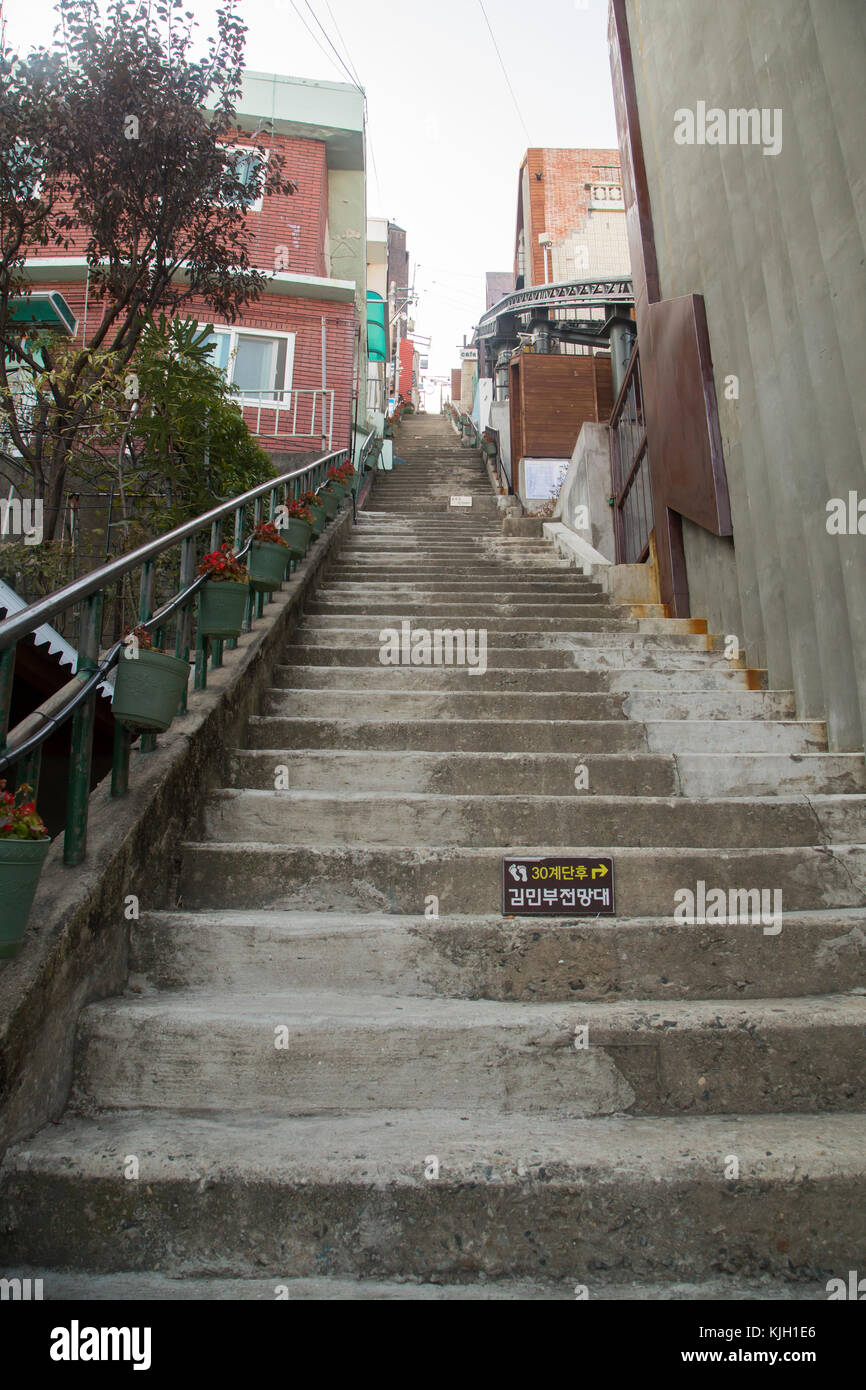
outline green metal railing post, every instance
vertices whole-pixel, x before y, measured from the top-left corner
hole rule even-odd
[[[263,615],[264,599],[264,593],[258,590],[254,595],[251,593],[248,599],[249,604],[251,600],[250,617],[250,628],[252,627],[252,618],[259,618]],[[254,509],[254,524],[259,524],[263,519],[263,498],[260,497],[255,500]]]
[[[9,721],[17,644],[0,652],[0,752],[6,751],[7,737]],[[14,791],[16,787],[12,786],[6,789]],[[17,772],[17,767],[12,770]]]
[[[245,514],[245,505],[236,509],[235,518],[234,551],[238,554],[243,547]],[[230,650],[237,649],[237,638],[228,638],[225,644]]]
[[[67,793],[67,808],[63,860],[68,867],[81,864],[86,852],[88,811],[96,695],[94,691],[73,714]],[[85,679],[96,669],[103,593],[101,589],[82,602],[78,662],[76,675]]]
[[[210,646],[211,650],[210,663],[211,669],[217,669],[222,666],[223,652],[223,639],[211,639]],[[222,544],[223,535],[222,520],[220,519],[213,522],[211,530],[211,550],[218,550]]]
[[[31,799],[35,801],[38,795],[41,766],[42,750],[40,746],[20,760],[16,767],[16,777],[19,784],[27,784],[31,789]]]
[[[179,612],[176,630],[175,655],[180,659],[189,662],[192,613],[192,604],[188,602]],[[196,549],[194,537],[188,537],[182,542],[179,581],[181,594],[194,581],[196,565]],[[185,713],[188,706],[188,685],[183,692],[178,712]]]
[[[143,564],[140,584],[138,618],[140,624],[148,623],[153,612],[153,593],[155,566],[155,562],[151,561]],[[146,754],[155,751],[157,744],[157,734],[152,731],[141,733],[139,745],[139,753]],[[159,634],[154,634],[155,645],[159,645]]]

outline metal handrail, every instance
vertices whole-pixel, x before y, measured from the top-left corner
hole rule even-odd
[[[36,628],[70,607],[106,587],[188,537],[230,514],[238,508],[256,500],[319,467],[330,466],[338,459],[344,459],[348,451],[339,450],[322,456],[304,467],[278,476],[242,494],[159,537],[73,581],[51,595],[28,606],[13,617],[0,621],[0,652]]]
[[[223,519],[235,514],[235,551],[241,559],[251,548],[252,536],[243,545],[247,506],[254,504],[254,524],[263,520],[264,498],[269,497],[271,518],[276,515],[280,492],[284,503],[307,490],[321,491],[327,484],[329,468],[347,459],[347,449],[325,453],[303,467],[280,474],[85,575],[0,622],[0,775],[12,765],[25,770],[24,781],[37,789],[43,743],[71,718],[72,735],[63,862],[74,866],[85,857],[96,689],[119,660],[124,641],[116,642],[99,661],[99,645],[103,595],[105,590],[135,569],[142,569],[137,625],[160,634],[171,617],[178,613],[174,655],[189,664],[191,604],[208,579],[196,574],[195,536],[210,526],[211,550],[221,546]],[[61,612],[83,604],[77,672],[82,684],[59,710],[45,715],[45,725],[15,746],[7,747],[7,731],[17,642]],[[180,590],[154,614],[152,607],[155,561],[176,545],[181,545]],[[206,689],[209,656],[212,670],[222,665],[223,641],[203,635],[196,625],[194,690]],[[116,722],[111,796],[127,794],[132,734]],[[250,631],[254,618],[262,616],[264,594],[248,592],[242,631]],[[156,733],[146,732],[141,735],[140,751],[151,752],[156,746]],[[184,690],[179,709],[186,710],[188,690]],[[229,638],[228,647],[236,647],[237,638]]]

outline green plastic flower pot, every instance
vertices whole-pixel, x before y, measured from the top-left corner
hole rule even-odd
[[[340,500],[335,491],[325,490],[318,493],[321,504],[325,509],[329,519],[333,518],[339,509],[340,505]]]
[[[167,654],[139,648],[136,658],[128,657],[123,652],[118,663],[112,707],[114,718],[126,727],[167,730],[177,712],[188,681],[190,668],[188,663]]]
[[[279,588],[286,576],[287,567],[292,555],[288,545],[277,544],[270,542],[253,541],[249,552],[248,565],[250,580],[250,587],[255,591],[271,592]],[[289,531],[294,522],[290,520],[286,529],[285,539],[289,542]]]
[[[348,486],[340,482],[332,481],[329,485],[330,489],[336,494],[340,503],[343,501],[348,494],[349,490]]]
[[[312,527],[312,533],[313,537],[318,537],[322,532],[328,520],[328,513],[326,509],[323,505],[310,505],[309,509],[315,518]]]
[[[241,632],[249,585],[236,580],[208,581],[200,591],[199,630],[203,635],[221,639],[239,636]]]
[[[289,547],[292,560],[300,561],[306,553],[313,535],[313,529],[310,524],[297,517],[290,517],[284,532],[284,537]]]
[[[22,942],[44,862],[51,844],[50,837],[34,840],[28,840],[0,837],[0,900],[2,907],[0,914],[0,960],[12,958],[16,955]]]

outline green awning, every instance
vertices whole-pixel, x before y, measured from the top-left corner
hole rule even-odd
[[[75,332],[76,324],[75,316],[62,294],[56,291],[35,291],[28,295],[13,297],[10,301],[10,317],[13,321],[24,324],[34,324],[40,327],[58,329],[71,335]]]
[[[367,291],[367,337],[368,359],[372,361],[385,361],[387,357],[386,344],[385,317],[385,302],[381,295],[373,291]]]

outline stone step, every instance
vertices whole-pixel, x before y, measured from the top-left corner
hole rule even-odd
[[[337,717],[251,716],[247,726],[247,743],[250,748],[340,748],[434,751],[556,753],[570,745],[576,758],[592,753],[638,752],[796,755],[827,751],[824,724],[776,720],[659,720],[642,724],[625,719],[589,720],[577,726],[570,720],[537,719],[433,718],[408,717],[402,720],[378,717],[375,708],[354,698]]]
[[[788,692],[739,690],[659,691],[638,691],[634,693],[546,692],[522,692],[475,688],[468,690],[383,689],[374,691],[374,701],[365,703],[364,717],[407,719],[520,719],[587,721],[626,718],[639,723],[662,721],[752,720],[770,722],[794,718],[794,697]],[[266,716],[339,718],[357,705],[357,691],[349,683],[342,689],[323,684],[319,689],[270,689],[265,694],[263,709]],[[478,649],[467,648],[468,656],[478,663]]]
[[[584,632],[634,632],[638,630],[637,619],[575,615],[572,608],[568,607],[566,616],[508,616],[480,612],[475,609],[468,613],[466,607],[451,607],[435,614],[422,607],[416,617],[434,619],[431,623],[416,622],[415,627],[446,627],[478,630],[483,627],[490,632],[504,632],[560,635],[566,625]],[[363,610],[356,614],[313,611],[305,614],[303,627],[350,631],[368,634],[390,627],[400,630],[402,622],[411,616],[404,611],[387,611],[371,614]]]
[[[319,595],[334,598],[371,599],[378,600],[395,597],[411,599],[419,596],[436,602],[452,595],[470,598],[476,597],[506,601],[540,602],[542,598],[553,596],[560,602],[572,596],[585,604],[591,601],[606,603],[607,597],[598,585],[577,584],[566,575],[548,582],[526,581],[514,576],[506,585],[491,585],[489,581],[464,582],[460,580],[427,581],[422,579],[388,580],[371,581],[359,576],[353,579],[331,578],[318,591]]]
[[[502,692],[497,690],[437,691],[388,689],[375,692],[372,702],[366,701],[362,718],[406,720],[416,718],[424,720],[440,717],[447,719],[505,719],[614,720],[623,718],[625,696],[593,693]],[[327,688],[294,690],[272,689],[265,692],[262,708],[265,716],[338,718],[355,709],[358,702],[357,692],[348,687],[344,689]]]
[[[699,691],[751,689],[749,677],[764,675],[736,668],[713,666],[698,671],[586,671],[578,669],[548,670],[541,668],[513,668],[488,665],[482,674],[476,669],[439,666],[417,667],[380,665],[377,648],[373,654],[376,665],[304,665],[296,663],[276,666],[273,677],[274,685],[286,689],[335,687],[374,691],[391,690],[475,690],[488,688],[504,693],[519,691],[629,693],[636,690]]]
[[[828,845],[866,840],[866,801],[862,796],[695,799],[686,797],[614,796],[488,795],[482,784],[472,795],[378,791],[374,792],[277,790],[222,787],[211,792],[204,806],[203,827],[205,836],[228,844],[249,842],[340,847],[350,843],[427,846],[495,846],[509,840],[520,843],[591,841],[611,846],[768,847]]]
[[[405,578],[381,572],[376,576],[368,576],[363,569],[346,573],[344,567],[334,566],[329,573],[327,585],[328,592],[369,592],[373,594],[389,593],[395,590],[416,591],[420,588],[426,594],[448,593],[475,594],[494,596],[505,593],[524,594],[546,594],[555,593],[604,596],[602,588],[572,571],[543,578],[525,578],[519,569],[494,581],[486,574],[471,578],[449,576],[444,568],[439,578],[426,577],[422,572],[406,568]]]
[[[543,646],[542,637],[554,638],[554,645],[562,643],[575,647],[588,635],[596,633],[621,634],[631,636],[637,633],[655,637],[703,637],[706,643],[706,635],[689,626],[693,620],[678,619],[583,617],[577,620],[569,609],[569,623],[558,617],[504,617],[483,615],[458,607],[449,612],[436,614],[436,625],[479,629],[479,619],[483,617],[483,627],[492,632],[532,635],[531,645]],[[324,628],[351,632],[368,633],[380,631],[382,627],[399,627],[407,615],[402,612],[367,615],[367,621],[364,614],[312,613],[304,618],[304,629]]]
[[[478,595],[426,598],[422,590],[404,598],[397,592],[384,594],[378,601],[362,594],[354,600],[341,593],[333,594],[323,587],[316,598],[305,601],[305,614],[326,615],[373,620],[399,612],[399,618],[448,619],[476,627],[487,618],[540,619],[547,623],[562,618],[579,625],[584,620],[632,620],[631,606],[615,606],[594,596],[566,596],[558,594],[498,599]],[[656,616],[662,616],[660,605],[644,605],[643,609],[656,609]]]
[[[582,857],[606,853],[605,844],[555,846],[548,838],[540,846],[520,845],[514,841],[499,847],[464,848],[453,846],[413,848],[359,844],[337,848],[311,846],[291,847],[258,843],[188,842],[184,847],[180,879],[180,903],[196,909],[251,908],[375,911],[416,914],[424,911],[432,894],[441,913],[489,913],[497,910],[502,901],[502,859],[507,855]],[[619,918],[671,916],[684,899],[682,889],[697,894],[697,883],[726,892],[759,889],[780,893],[783,911],[809,911],[866,906],[866,849],[861,844],[786,848],[617,848],[614,860],[616,910]]]
[[[572,753],[511,753],[378,751],[375,756],[349,749],[306,749],[289,760],[289,749],[235,750],[229,762],[229,786],[266,789],[275,787],[275,767],[287,767],[292,790],[397,791],[471,795],[483,785],[487,795],[537,795],[574,797],[577,766],[586,767],[586,795],[719,797],[770,796],[787,793],[845,795],[866,793],[866,765],[860,755],[814,754],[799,756],[744,754],[588,754],[578,758]]]
[[[332,990],[271,992],[264,980],[253,995],[200,990],[108,1000],[86,1006],[79,1017],[74,1088],[77,1104],[106,1108],[291,1115],[442,1109],[457,1102],[463,1110],[565,1118],[611,1115],[678,1115],[802,1113],[812,1110],[854,1112],[866,1108],[866,997],[858,994],[811,996],[807,999],[545,1003],[527,1003],[338,993]]]
[[[861,909],[784,913],[782,932],[771,938],[754,924],[696,925],[663,918],[562,923],[541,918],[447,915],[436,919],[369,912],[290,912],[248,909],[233,911],[143,913],[130,938],[131,965],[140,988],[166,990],[206,988],[253,993],[266,981],[268,989],[318,990],[325,980],[333,990],[379,994],[545,1002],[623,999],[757,999],[861,990],[866,959],[866,932]]]
[[[57,1268],[261,1277],[412,1278],[454,1281],[547,1277],[595,1288],[603,1282],[716,1278],[720,1265],[733,1277],[816,1281],[866,1264],[866,1208],[861,1200],[866,1174],[866,1123],[855,1115],[556,1120],[471,1115],[457,1111],[288,1118],[260,1116],[253,1144],[247,1115],[177,1116],[128,1112],[53,1125],[8,1157],[8,1269],[30,1262]],[[140,1181],[127,1181],[122,1170],[126,1154],[140,1156]],[[739,1177],[730,1178],[730,1155],[737,1160]]]
[[[677,636],[672,643],[663,642],[661,653],[652,647],[593,647],[581,648],[522,645],[519,635],[506,634],[497,642],[487,641],[487,661],[498,669],[520,669],[551,674],[555,672],[687,672],[696,673],[744,668],[733,667],[718,653],[683,645],[683,639]],[[299,640],[285,645],[282,653],[286,660],[312,665],[379,666],[381,645],[377,633],[375,645],[365,645],[355,641],[353,634],[341,635],[338,643],[333,632],[320,630],[310,631],[302,624],[293,633]]]
[[[417,1281],[332,1278],[325,1276],[305,1278],[203,1277],[149,1273],[114,1272],[108,1275],[74,1271],[57,1271],[29,1267],[21,1271],[23,1278],[41,1279],[45,1301],[173,1301],[273,1301],[278,1297],[296,1301],[575,1301],[577,1289],[573,1280],[550,1281],[505,1279],[472,1283],[436,1283]],[[720,1278],[697,1281],[599,1283],[597,1274],[591,1295],[594,1301],[827,1301],[826,1281],[792,1282],[781,1279]]]

